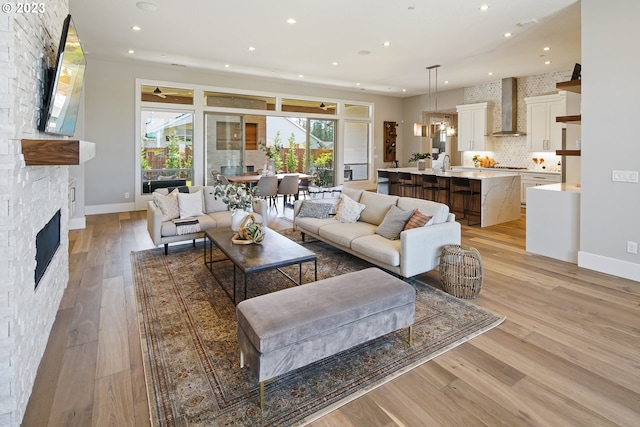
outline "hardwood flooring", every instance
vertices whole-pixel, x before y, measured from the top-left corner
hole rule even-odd
[[[640,283],[590,271],[564,262],[526,253],[524,214],[521,220],[487,228],[463,226],[463,244],[476,247],[482,255],[484,270],[483,288],[475,304],[508,318],[502,325],[409,372],[312,423],[314,427],[353,426],[640,426]],[[22,426],[149,426],[149,416],[129,256],[130,252],[153,247],[146,231],[145,211],[87,216],[87,229],[70,231],[70,279],[48,342]],[[280,217],[272,219],[272,228],[290,228],[290,222]],[[435,286],[440,285],[437,270],[424,275]]]

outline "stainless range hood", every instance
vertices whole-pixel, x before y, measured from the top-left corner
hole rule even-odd
[[[491,136],[522,136],[527,135],[523,132],[516,131],[517,123],[517,79],[512,77],[510,78],[504,78],[502,81],[502,94],[501,117],[501,130],[491,134]]]

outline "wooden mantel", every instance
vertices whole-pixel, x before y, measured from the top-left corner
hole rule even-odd
[[[75,140],[33,139],[22,139],[21,142],[23,155],[27,166],[45,166],[68,165],[78,165],[87,161],[94,157],[96,153],[95,143],[85,141]]]

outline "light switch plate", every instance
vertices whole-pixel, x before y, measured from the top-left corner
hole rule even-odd
[[[639,171],[630,171],[612,170],[612,182],[622,182],[639,183]]]

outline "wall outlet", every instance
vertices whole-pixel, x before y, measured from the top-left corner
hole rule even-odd
[[[130,198],[130,194],[129,192],[125,192],[124,195],[125,199],[129,199]]]
[[[627,241],[627,252],[631,254],[638,254],[638,243],[636,242],[631,241]]]

